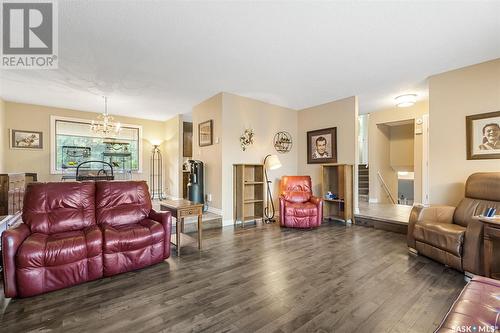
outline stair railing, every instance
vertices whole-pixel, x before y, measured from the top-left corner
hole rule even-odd
[[[377,173],[378,177],[382,184],[382,186],[384,189],[387,195],[390,199],[392,203],[392,204],[396,204],[396,202],[386,183],[383,178],[380,172],[381,171],[377,171]]]

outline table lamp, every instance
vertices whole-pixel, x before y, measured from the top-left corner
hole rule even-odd
[[[264,170],[267,188],[266,206],[264,210],[265,217],[264,222],[267,223],[271,223],[275,222],[274,216],[275,214],[275,209],[270,186],[271,182],[268,178],[267,170],[274,170],[280,168],[282,165],[277,155],[272,155],[270,154],[265,157],[264,162]]]

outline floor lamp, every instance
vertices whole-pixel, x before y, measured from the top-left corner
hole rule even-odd
[[[152,200],[157,199],[161,200],[165,199],[163,195],[163,178],[162,157],[161,152],[159,148],[160,143],[154,142],[153,147],[150,164],[150,188],[151,196]]]
[[[282,166],[280,161],[278,157],[270,154],[265,157],[264,162],[264,170],[267,188],[266,206],[264,210],[265,217],[264,222],[267,223],[271,223],[275,222],[274,215],[275,217],[275,209],[270,186],[271,182],[268,178],[267,170],[274,170],[279,168]]]

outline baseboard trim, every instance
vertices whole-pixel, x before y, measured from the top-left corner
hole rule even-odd
[[[221,215],[222,217],[222,209],[214,208],[216,207],[211,207],[209,206],[207,210],[209,212],[217,215]]]
[[[234,220],[232,219],[223,219],[222,224],[223,227],[229,226],[233,226],[234,224]]]
[[[379,202],[378,199],[374,198],[369,198],[369,201],[367,202],[372,203],[378,203]]]

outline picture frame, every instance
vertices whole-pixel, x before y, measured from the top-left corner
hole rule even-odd
[[[328,128],[310,131],[307,132],[307,164],[313,164],[337,163],[337,127],[332,127]]]
[[[466,116],[466,147],[467,160],[492,159],[500,159],[500,111],[491,112]]]
[[[10,137],[10,149],[31,150],[39,150],[43,149],[43,132],[39,131],[21,130],[11,129],[9,137]]]
[[[209,120],[198,124],[198,139],[199,147],[203,147],[212,145],[213,143],[213,120]]]

